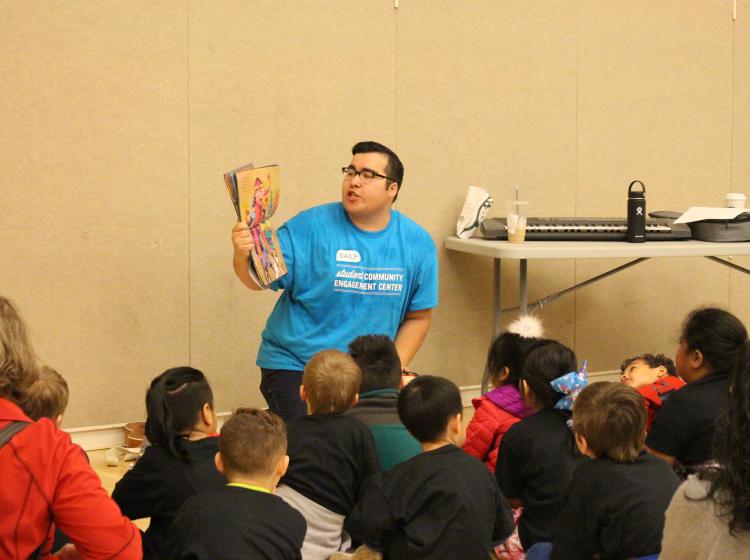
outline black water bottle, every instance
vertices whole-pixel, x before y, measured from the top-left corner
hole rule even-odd
[[[646,241],[646,213],[645,186],[640,180],[635,180],[629,185],[628,192],[627,217],[627,241],[631,243],[640,243]],[[637,184],[641,186],[641,192],[633,191],[633,187]]]

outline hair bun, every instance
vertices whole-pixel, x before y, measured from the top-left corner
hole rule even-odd
[[[532,315],[522,315],[508,325],[508,332],[516,334],[523,338],[536,339],[542,339],[544,336],[544,330],[541,321],[536,317]]]

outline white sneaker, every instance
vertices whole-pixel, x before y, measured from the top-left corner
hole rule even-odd
[[[456,233],[459,238],[469,238],[480,225],[484,219],[487,212],[494,202],[494,200],[485,189],[475,186],[469,186],[464,204],[456,226]]]

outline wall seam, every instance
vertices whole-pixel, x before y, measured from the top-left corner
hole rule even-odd
[[[735,99],[734,92],[734,79],[736,67],[736,20],[733,16],[732,22],[731,45],[731,61],[730,84],[730,150],[729,157],[730,185],[729,192],[734,192],[734,120],[735,113],[734,110]],[[732,270],[728,268],[728,307],[732,305]]]
[[[187,123],[186,155],[187,157],[187,184],[188,188],[187,205],[187,293],[188,299],[187,318],[188,336],[187,334],[188,352],[188,364],[192,363],[192,316],[191,271],[192,270],[191,251],[191,188],[192,184],[191,177],[191,155],[190,151],[191,139],[190,82],[190,35],[189,16],[190,4],[189,0],[185,0],[186,52],[186,101]]]
[[[579,163],[579,80],[580,65],[579,63],[580,55],[580,0],[576,1],[576,37],[575,64],[575,107],[574,118],[575,122],[574,127],[575,132],[574,147],[574,194],[573,198],[574,202],[574,216],[578,216],[577,203],[577,199]],[[573,319],[572,323],[573,337],[573,348],[575,349],[577,345],[577,293],[573,292]],[[577,280],[577,268],[578,260],[574,258],[573,265],[573,278],[575,284]]]

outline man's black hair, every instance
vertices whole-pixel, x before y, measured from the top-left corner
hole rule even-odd
[[[349,353],[358,365],[362,371],[362,383],[360,389],[360,394],[375,390],[388,388],[399,389],[401,380],[401,362],[394,343],[387,335],[364,335],[356,338],[348,344]]]
[[[459,388],[450,380],[436,376],[424,375],[416,378],[402,389],[398,401],[398,411],[399,417],[406,428],[421,443],[436,442],[445,433],[450,419],[457,414],[461,414],[463,409]]]
[[[352,155],[363,153],[381,153],[388,156],[388,163],[385,174],[391,179],[391,182],[397,182],[399,192],[403,182],[404,171],[404,167],[398,156],[389,148],[377,142],[371,141],[363,141],[356,144],[352,147]],[[398,191],[394,200],[395,201],[398,195]]]

